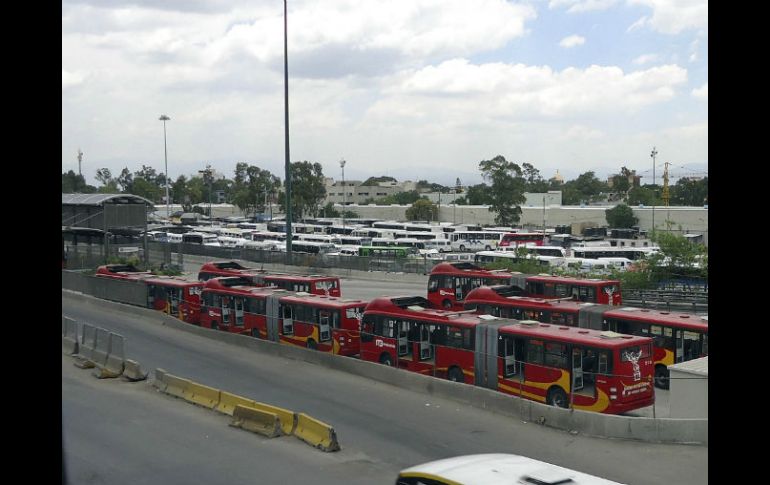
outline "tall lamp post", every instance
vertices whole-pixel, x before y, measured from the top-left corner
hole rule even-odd
[[[170,216],[170,210],[169,187],[169,179],[167,159],[167,154],[166,131],[166,122],[171,118],[164,114],[160,116],[159,120],[163,121],[164,137],[164,148],[165,170],[166,191],[167,213],[167,218],[171,217]]]
[[[344,174],[344,168],[347,162],[342,158],[339,163],[342,170],[342,180],[343,196],[342,219],[343,231],[343,235],[345,232],[345,214],[346,198],[346,194]]]
[[[652,233],[654,236],[655,226],[655,206],[656,202],[655,197],[655,158],[658,153],[655,146],[650,154],[653,160],[653,196],[652,219]]]

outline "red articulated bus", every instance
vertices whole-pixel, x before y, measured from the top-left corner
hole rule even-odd
[[[526,319],[557,325],[585,328],[653,338],[653,358],[656,387],[667,389],[669,382],[668,365],[691,360],[708,355],[708,317],[681,312],[672,312],[629,307],[620,307],[570,301],[548,300],[518,296],[518,288],[505,286],[475,288],[465,298],[465,309],[504,318]]]
[[[361,359],[393,366],[415,372],[492,389],[556,406],[607,413],[620,413],[651,405],[653,401],[653,386],[652,339],[610,332],[498,318],[493,316],[431,309],[427,299],[416,296],[376,298],[367,305],[363,318],[361,336]]]
[[[202,291],[201,326],[249,335],[254,337],[345,356],[358,355],[360,346],[360,321],[367,302],[362,300],[345,299],[301,292],[294,292],[272,287],[252,287],[248,278],[240,277],[221,277],[208,280]]]
[[[542,275],[527,275],[520,273],[497,270],[487,270],[472,263],[462,262],[460,263],[438,263],[431,271],[428,283],[428,298],[435,306],[455,310],[462,310],[462,302],[470,291],[481,286],[510,285],[519,289],[519,295],[550,299],[567,298],[595,303],[621,305],[620,281],[616,280],[604,280]]]
[[[204,283],[197,281],[190,281],[174,276],[154,276],[141,280],[148,286],[148,308],[159,310],[176,317],[188,323],[199,325],[201,304],[201,295]]]
[[[544,243],[544,233],[540,232],[516,232],[514,233],[505,233],[500,240],[498,247],[513,247],[522,246],[526,244],[532,244],[538,246],[542,246]]]
[[[141,271],[134,266],[129,264],[110,264],[99,266],[96,271],[95,276],[119,279],[139,279],[150,276],[155,276],[149,271]]]
[[[341,297],[341,287],[339,278],[335,276],[313,275],[296,275],[276,273],[271,273],[258,269],[245,267],[233,261],[213,262],[206,263],[202,266],[198,276],[199,280],[205,281],[211,278],[226,276],[235,276],[246,277],[251,280],[250,285],[255,286],[276,286],[290,291],[305,292],[312,294]]]
[[[611,280],[542,275],[527,276],[524,289],[527,296],[539,298],[572,298],[579,301],[602,304],[621,305],[622,299],[619,280]]]

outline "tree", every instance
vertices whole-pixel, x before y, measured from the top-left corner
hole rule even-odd
[[[632,209],[628,205],[620,204],[605,211],[607,223],[612,228],[630,228],[638,224],[638,219],[634,214]]]
[[[255,214],[261,212],[265,212],[266,204],[266,199],[272,200],[272,196],[276,189],[280,184],[280,179],[268,171],[255,166],[244,163],[237,163],[235,171],[235,177],[232,183],[232,202],[242,210],[247,213],[253,210]]]
[[[583,202],[589,202],[599,200],[604,192],[608,192],[609,188],[607,184],[597,179],[593,170],[580,175],[574,180],[569,181],[564,184],[562,197],[564,205],[577,205]]]
[[[121,172],[121,174],[117,177],[116,182],[119,187],[123,193],[132,193],[133,183],[133,177],[130,171],[126,167]]]
[[[395,178],[388,176],[382,176],[378,177],[371,177],[364,181],[361,185],[368,186],[376,186],[382,182],[398,182]]]
[[[316,217],[318,213],[320,204],[326,195],[323,171],[322,166],[318,163],[304,162],[295,162],[290,165],[290,170],[292,189],[292,219],[296,221],[308,216]],[[286,211],[285,202],[285,197],[280,197],[280,205],[282,210]]]
[[[172,183],[170,188],[171,192],[171,196],[173,203],[182,204],[186,204],[190,203],[190,198],[189,191],[187,185],[187,179],[184,175],[180,175],[175,182]]]
[[[660,201],[656,199],[654,190],[648,186],[644,186],[642,187],[635,187],[629,190],[627,200],[629,205],[635,206],[641,204],[647,206],[660,205]]]
[[[492,184],[489,191],[491,200],[489,211],[496,212],[495,221],[498,225],[507,226],[517,223],[520,219],[522,211],[520,205],[525,202],[524,192],[526,183],[520,166],[512,162],[508,162],[503,156],[499,155],[492,159],[479,162],[479,167],[485,180],[490,180]]]
[[[421,198],[413,203],[411,207],[407,209],[405,213],[406,219],[411,221],[420,220],[436,220],[438,217],[438,206],[427,199]]]
[[[73,170],[69,170],[68,172],[62,174],[62,193],[94,193],[97,191],[96,187],[86,184],[84,177],[78,174],[75,174]]]
[[[543,179],[538,169],[537,169],[531,164],[525,162],[522,165],[524,179],[526,180],[526,191],[534,193],[546,193],[550,188],[549,182]]]
[[[672,188],[671,193],[671,205],[697,206],[701,206],[707,203],[708,199],[708,177],[696,181],[688,178],[680,178]]]
[[[420,195],[415,189],[411,191],[406,191],[400,192],[378,199],[376,202],[381,205],[397,204],[401,205],[405,205],[412,204],[422,197]]]
[[[492,201],[490,194],[490,187],[483,183],[467,187],[465,196],[459,198],[455,201],[459,205],[490,205]]]
[[[101,168],[96,171],[96,178],[103,186],[108,185],[111,180],[112,182],[112,178],[111,171],[107,168]]]

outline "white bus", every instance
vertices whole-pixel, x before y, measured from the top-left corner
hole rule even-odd
[[[297,241],[292,241],[292,252],[316,254],[324,254],[336,252],[337,248],[334,244],[322,242],[304,241],[299,240]]]
[[[497,249],[500,241],[504,233],[500,232],[486,231],[456,231],[448,234],[452,250],[461,251],[475,251],[484,250],[488,251]]]
[[[452,252],[451,242],[447,239],[431,239],[423,241],[426,249],[436,249],[441,253],[448,252]]]

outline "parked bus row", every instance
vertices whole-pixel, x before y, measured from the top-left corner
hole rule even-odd
[[[630,335],[653,338],[653,354],[655,385],[666,390],[669,386],[669,373],[667,366],[677,363],[691,360],[708,355],[708,317],[681,312],[673,312],[631,307],[623,307],[574,301],[550,300],[520,296],[519,288],[510,286],[477,287],[465,296],[464,309],[505,318],[536,321],[556,325],[585,328],[601,331],[610,331]]]

